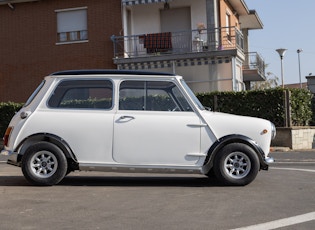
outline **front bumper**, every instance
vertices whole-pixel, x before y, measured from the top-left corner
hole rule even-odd
[[[274,159],[271,157],[265,157],[263,161],[262,163],[261,161],[261,169],[264,170],[268,170],[269,166],[269,164],[274,162]]]
[[[265,161],[267,164],[274,163],[274,161],[275,163],[274,158],[270,157],[266,157],[265,160]]]

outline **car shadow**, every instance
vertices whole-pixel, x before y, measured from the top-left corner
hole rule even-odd
[[[27,181],[23,176],[0,176],[0,186],[28,186],[30,185]]]
[[[184,177],[182,176],[178,177],[174,176],[170,177],[162,176],[75,176],[67,175],[61,182],[55,186],[95,186],[106,186],[133,187],[214,187],[223,186],[215,179],[210,179],[206,177]],[[0,186],[33,186],[22,176],[0,176]]]
[[[160,176],[109,176],[111,177],[103,176],[67,176],[57,185],[62,186],[105,186],[140,187],[203,187],[220,186],[220,183],[215,179],[210,179],[206,177],[184,177],[182,176],[178,177],[174,176],[170,177]]]

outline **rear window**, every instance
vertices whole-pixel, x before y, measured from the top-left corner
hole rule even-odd
[[[59,84],[54,91],[48,102],[48,106],[54,108],[82,109],[111,109],[113,104],[112,100],[113,98],[113,83],[109,80],[66,80],[59,83]]]
[[[28,106],[33,100],[42,88],[44,86],[45,82],[45,80],[43,80],[40,85],[39,85],[28,99],[26,103],[25,102],[24,107]]]

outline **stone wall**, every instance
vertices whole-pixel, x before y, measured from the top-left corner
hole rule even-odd
[[[275,139],[273,140],[271,145],[275,147],[278,146],[284,147],[288,147],[293,150],[306,149],[311,149],[315,148],[314,137],[315,139],[315,127],[308,126],[302,127],[281,128],[277,128],[277,134]]]

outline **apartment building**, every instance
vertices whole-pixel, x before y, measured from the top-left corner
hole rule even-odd
[[[149,70],[175,73],[183,76],[195,92],[220,91],[241,91],[249,88],[251,81],[265,81],[264,60],[255,52],[249,52],[248,34],[251,29],[263,29],[263,25],[255,10],[249,10],[244,0],[122,0],[122,9],[124,36],[117,35],[112,38],[115,45],[114,63],[121,69],[128,69]]]
[[[249,52],[248,34],[251,29],[262,29],[263,25],[256,11],[249,10],[244,0],[89,0],[0,0],[0,101],[7,101],[24,102],[40,82],[44,76],[56,71],[70,69],[133,69],[175,73],[183,76],[195,92],[216,91],[239,91],[249,87],[251,81],[261,81],[265,80],[263,59],[255,52]]]

